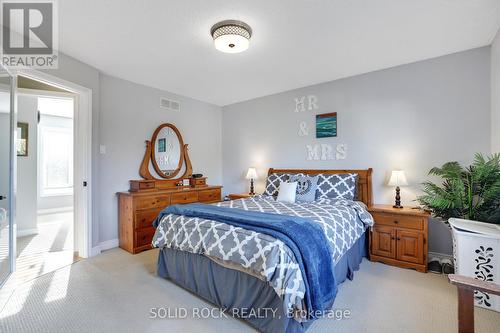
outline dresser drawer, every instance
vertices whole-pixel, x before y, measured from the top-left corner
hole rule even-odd
[[[172,194],[171,199],[171,204],[183,204],[197,202],[198,200],[198,193],[195,191],[191,191],[189,192]]]
[[[135,228],[137,229],[149,227],[152,227],[152,223],[156,218],[161,210],[159,209],[151,209],[153,210],[149,210],[137,211],[135,215]]]
[[[214,189],[212,190],[207,190],[199,191],[198,193],[198,197],[200,202],[213,202],[220,201],[221,199],[221,190],[219,189]]]
[[[136,197],[135,202],[136,209],[139,209],[163,208],[169,205],[170,203],[170,195],[151,195],[153,196]]]
[[[206,178],[204,177],[200,177],[202,178],[191,178],[190,181],[190,185],[195,187],[200,186],[206,186]]]
[[[382,213],[373,213],[374,221],[379,225],[384,225],[403,228],[408,228],[412,229],[423,230],[424,224],[425,219],[423,217],[413,216],[409,216],[397,215]]]
[[[148,227],[148,228],[139,229],[139,230],[135,232],[135,246],[138,247],[146,245],[151,244],[155,231],[156,230],[152,227]]]

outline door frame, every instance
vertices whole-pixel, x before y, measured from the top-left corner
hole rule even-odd
[[[91,180],[92,172],[92,90],[69,81],[64,80],[52,75],[33,69],[20,69],[15,71],[16,80],[18,75],[69,91],[74,94],[74,162],[74,202],[75,248],[78,252],[79,257],[87,258],[93,255],[92,251],[93,239],[92,208],[92,184]],[[57,93],[37,91],[44,95],[50,95],[55,96]],[[35,93],[36,90],[29,90]]]

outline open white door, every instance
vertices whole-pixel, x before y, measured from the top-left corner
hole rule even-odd
[[[16,119],[15,110],[15,79],[7,71],[0,67],[0,287],[4,284],[10,275],[14,271],[15,257],[15,239],[14,235],[15,225],[14,202],[15,204],[15,176],[16,148],[14,144],[16,131],[15,123]]]

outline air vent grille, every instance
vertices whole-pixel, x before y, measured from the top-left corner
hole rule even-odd
[[[167,109],[172,111],[176,111],[176,112],[180,111],[180,103],[177,101],[172,100],[162,97],[160,100],[160,107],[164,109]]]

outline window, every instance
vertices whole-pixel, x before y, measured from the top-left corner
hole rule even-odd
[[[66,105],[72,115],[74,101],[59,99],[39,98],[38,106],[40,111],[39,139],[40,151],[40,196],[46,196],[73,195],[73,119],[64,116],[54,115],[54,111],[60,109]]]

